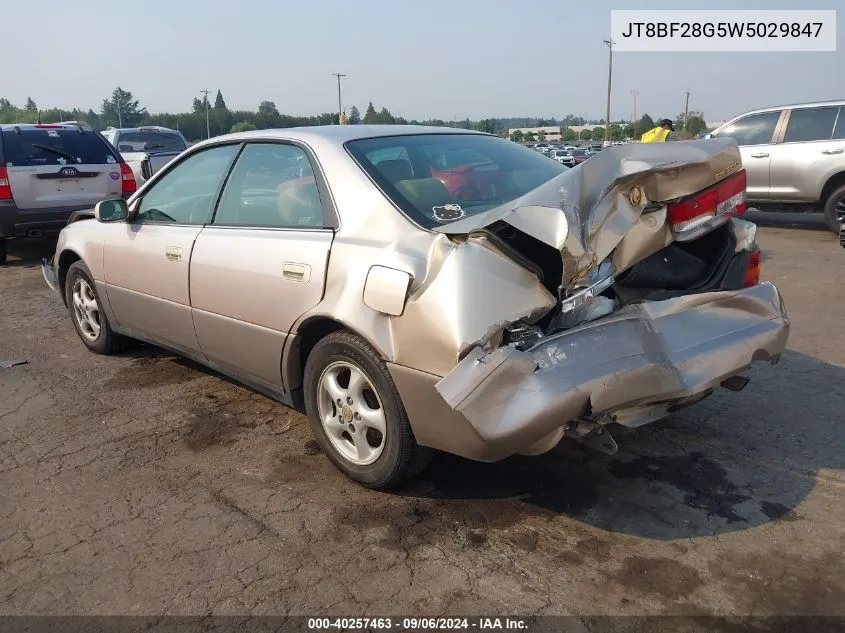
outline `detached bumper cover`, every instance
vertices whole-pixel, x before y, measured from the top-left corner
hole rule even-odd
[[[57,274],[51,259],[44,258],[42,261],[42,273],[47,284],[52,290],[57,292],[59,291],[58,284]]]
[[[525,352],[506,346],[487,353],[477,347],[435,386],[450,408],[463,415],[488,448],[489,457],[496,459],[517,453],[589,411],[594,414],[619,412],[652,404],[683,402],[714,387],[727,378],[739,374],[756,361],[777,361],[788,340],[789,319],[776,286],[767,282],[741,291],[707,293],[629,306],[604,319],[544,339]]]

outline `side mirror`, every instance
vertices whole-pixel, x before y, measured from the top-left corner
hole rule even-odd
[[[129,217],[129,210],[126,201],[122,199],[111,199],[102,201],[96,204],[94,211],[95,218],[100,222],[106,223],[124,221]]]

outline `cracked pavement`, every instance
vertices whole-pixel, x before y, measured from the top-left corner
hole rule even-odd
[[[843,426],[845,363],[843,251],[818,219],[761,214],[760,242],[764,252],[763,277],[779,284],[794,324],[789,349],[779,367],[756,366],[744,393],[723,392],[654,425],[615,434],[622,450],[615,458],[597,457],[566,441],[546,456],[483,465],[440,454],[424,474],[394,494],[370,492],[350,483],[318,452],[302,415],[161,350],[149,347],[113,357],[90,355],[78,339],[60,300],[44,284],[37,261],[54,246],[48,242],[12,244],[10,265],[0,268],[0,359],[28,359],[28,364],[0,370],[0,614],[300,614],[304,615],[447,614],[600,614],[845,615],[845,430]]]

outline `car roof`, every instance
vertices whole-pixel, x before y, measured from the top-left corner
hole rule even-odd
[[[148,126],[142,126],[130,128],[117,128],[111,127],[107,128],[106,132],[138,132],[142,131],[154,130],[164,132],[169,132],[178,133],[178,130],[173,129],[161,126],[150,125]]]
[[[771,106],[748,111],[737,116],[777,111],[787,109],[825,107],[845,106],[845,100],[834,100],[832,101],[823,101]]]
[[[350,141],[380,137],[408,135],[445,134],[459,134],[492,136],[481,132],[456,128],[415,125],[329,125],[325,126],[310,126],[246,131],[214,137],[197,143],[194,148],[223,141],[261,139],[293,140],[308,143],[314,141],[342,145]]]
[[[23,131],[25,130],[42,129],[72,129],[79,130],[80,127],[86,130],[93,130],[87,124],[80,122],[62,122],[60,123],[39,124],[25,123],[6,123],[0,124],[0,129],[5,130],[13,130],[17,128]]]

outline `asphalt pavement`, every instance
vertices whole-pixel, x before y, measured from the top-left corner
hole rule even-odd
[[[79,342],[65,308],[43,281],[37,259],[52,249],[51,242],[13,243],[9,265],[0,268],[0,359],[28,362],[0,372],[0,614],[482,614],[597,614],[845,615],[845,390],[845,329],[843,325],[845,253],[817,216],[751,214],[760,224],[764,278],[778,283],[793,321],[789,350],[778,366],[756,366],[743,393],[724,391],[659,423],[615,434],[621,449],[616,457],[595,457],[567,441],[545,456],[482,465],[440,454],[425,474],[394,494],[370,492],[347,481],[318,451],[302,415],[166,352],[150,347],[113,357],[94,356]]]

